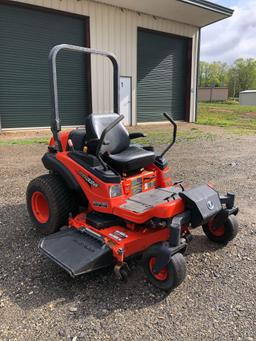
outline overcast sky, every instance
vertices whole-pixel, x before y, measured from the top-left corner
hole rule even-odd
[[[235,11],[232,17],[211,25],[202,29],[201,54],[201,60],[206,61],[219,61],[226,62],[230,64],[236,59],[240,57],[247,58],[256,58],[256,0],[213,0],[211,1],[235,10]]]

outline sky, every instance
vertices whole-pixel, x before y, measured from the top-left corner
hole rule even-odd
[[[235,10],[235,11],[232,17],[211,25],[202,29],[201,52],[201,60],[210,62],[215,61],[227,62],[228,64],[232,64],[234,60],[241,57],[244,58],[256,58],[256,0],[213,0],[211,1]]]

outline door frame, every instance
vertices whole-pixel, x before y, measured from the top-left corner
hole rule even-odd
[[[122,78],[126,78],[130,79],[130,114],[128,126],[132,126],[133,121],[132,118],[132,102],[133,104],[132,97],[132,76],[124,76],[120,75],[120,83]],[[121,96],[120,98],[120,103],[121,101]]]

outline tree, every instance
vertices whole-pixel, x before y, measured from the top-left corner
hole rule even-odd
[[[233,97],[238,97],[240,92],[241,91],[251,89],[256,87],[256,60],[249,58],[251,59],[244,59],[240,58],[235,61],[233,65],[229,70],[228,75],[228,79],[229,95]]]
[[[209,63],[202,61],[201,63],[200,61],[199,82],[199,86],[202,87],[218,87],[226,85],[227,83],[228,65],[225,63],[217,62]]]
[[[210,64],[206,62],[202,61],[200,62],[199,71],[199,86],[202,87],[207,87],[209,83],[209,66]]]
[[[239,58],[231,65],[225,64],[227,63],[217,62],[209,63],[204,61],[200,62],[199,77],[199,87],[213,87],[228,86],[229,90],[229,97],[238,97],[240,92],[244,90],[256,88],[256,59],[247,59]]]

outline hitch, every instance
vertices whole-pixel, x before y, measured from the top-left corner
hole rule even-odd
[[[219,212],[218,212],[213,221],[213,228],[217,228],[223,225],[226,221],[230,215],[237,215],[239,211],[239,208],[234,206],[235,204],[235,194],[231,193],[228,192],[226,196],[220,196],[220,198],[221,204],[226,206]]]
[[[221,204],[225,204],[227,209],[231,209],[234,208],[235,198],[235,194],[233,193],[228,192],[226,196],[220,196],[220,198]]]

